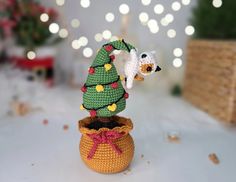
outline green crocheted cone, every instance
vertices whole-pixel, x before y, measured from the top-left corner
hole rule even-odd
[[[126,105],[126,101],[125,98],[127,93],[125,91],[123,87],[119,76],[110,56],[111,53],[115,50],[123,50],[128,52],[132,49],[136,49],[133,46],[120,40],[118,41],[114,41],[104,45],[98,52],[96,57],[91,66],[89,70],[89,74],[86,82],[83,88],[83,107],[90,112],[90,116],[109,117],[115,115],[120,112],[124,110]]]

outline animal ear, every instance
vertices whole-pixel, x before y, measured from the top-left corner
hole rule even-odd
[[[149,52],[154,55],[156,54],[156,51],[154,50]]]

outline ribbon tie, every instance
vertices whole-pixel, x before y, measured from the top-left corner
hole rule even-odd
[[[123,133],[119,133],[115,131],[102,131],[101,133],[97,134],[87,134],[93,141],[94,144],[93,145],[87,157],[89,160],[92,159],[96,151],[99,144],[109,144],[116,153],[120,155],[122,153],[121,149],[119,149],[117,145],[113,143],[114,140],[119,138],[123,136]]]

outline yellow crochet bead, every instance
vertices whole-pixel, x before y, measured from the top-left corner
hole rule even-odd
[[[109,71],[112,67],[112,65],[110,64],[105,64],[104,67],[106,71]]]
[[[114,112],[117,108],[117,106],[114,102],[113,104],[108,106],[108,108],[107,106],[108,110]]]
[[[82,103],[80,106],[81,111],[82,110],[84,110],[85,109]]]
[[[96,87],[96,91],[99,92],[100,92],[104,91],[104,87],[101,85],[97,85]]]
[[[120,76],[120,80],[123,81],[124,79],[124,77],[122,76]]]

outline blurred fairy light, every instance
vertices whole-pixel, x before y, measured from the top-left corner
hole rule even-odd
[[[88,8],[90,5],[90,0],[81,0],[80,3],[81,7],[86,8]]]
[[[101,42],[103,39],[103,35],[100,33],[96,33],[98,34],[95,34],[94,38],[97,42]]]
[[[160,27],[156,26],[152,28],[150,28],[150,32],[154,34],[158,33],[159,29],[159,28]]]
[[[167,22],[165,17],[163,18],[162,18],[160,22],[162,26],[166,26],[170,23]]]
[[[62,38],[66,38],[68,36],[68,32],[67,29],[60,29],[59,34],[60,37]]]
[[[87,47],[85,49],[84,47],[83,54],[86,58],[87,58],[91,57],[93,54],[93,50],[91,48]]]
[[[148,27],[151,28],[152,28],[158,25],[156,20],[154,19],[150,19],[148,22]]]
[[[81,46],[78,40],[76,39],[77,40],[73,40],[71,44],[72,48],[75,49],[79,49]]]
[[[47,22],[49,19],[49,17],[47,13],[44,13],[40,15],[40,20],[43,22]]]
[[[212,3],[212,5],[216,8],[220,8],[221,7],[223,3],[222,0],[213,0]]]
[[[112,36],[110,40],[111,41],[115,41],[120,39],[116,36]]]
[[[154,19],[150,19],[147,24],[151,33],[157,33],[159,31],[159,27],[157,21]]]
[[[167,32],[167,36],[170,38],[174,38],[176,35],[176,31],[173,29],[169,29]]]
[[[35,59],[36,57],[36,53],[34,51],[31,51],[27,52],[27,58],[31,60]]]
[[[157,14],[162,14],[164,11],[164,6],[160,4],[156,4],[154,7],[154,12]]]
[[[148,6],[151,2],[151,0],[141,0],[141,1],[144,6]]]
[[[71,26],[74,28],[78,28],[80,25],[80,21],[77,19],[75,18],[71,20]]]
[[[175,58],[173,61],[173,66],[177,68],[181,67],[182,65],[182,60],[179,58]]]
[[[88,39],[84,36],[83,36],[79,38],[78,41],[79,45],[82,46],[86,46],[88,43]]]
[[[182,4],[185,5],[189,5],[191,0],[182,0]]]
[[[173,51],[174,56],[179,57],[181,57],[183,53],[183,52],[181,48],[175,48]]]
[[[105,16],[106,21],[109,22],[113,22],[115,17],[113,13],[107,13]]]
[[[109,40],[110,39],[112,35],[110,31],[108,30],[104,30],[102,34],[103,38],[107,40]]]
[[[188,25],[187,27],[186,25],[185,32],[187,35],[193,35],[195,31],[194,27],[190,25]]]
[[[125,14],[124,15],[129,13],[129,6],[126,4],[122,4],[119,6],[119,10],[121,14]]]
[[[173,22],[174,18],[175,17],[171,14],[167,14],[165,17],[165,18],[168,23],[168,24],[172,22]]]
[[[174,16],[171,14],[166,14],[166,16],[162,18],[160,22],[162,26],[167,26],[174,21]]]
[[[65,2],[65,0],[56,0],[56,4],[59,6],[63,6]]]
[[[141,12],[139,15],[139,19],[141,23],[145,23],[148,22],[149,18],[148,14],[145,12]]]
[[[176,1],[172,3],[172,9],[175,11],[179,11],[181,7],[181,4],[177,1]]]
[[[54,34],[58,33],[59,29],[59,25],[56,23],[51,23],[49,26],[49,31]]]

